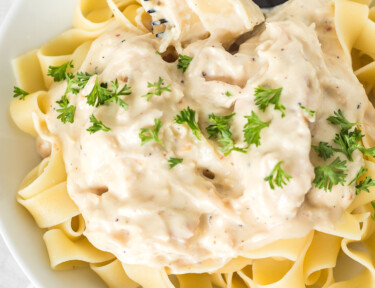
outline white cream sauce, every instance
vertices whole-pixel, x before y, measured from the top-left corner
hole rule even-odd
[[[333,17],[333,2],[325,0],[294,0],[269,13],[263,32],[242,44],[238,53],[231,55],[215,37],[193,42],[179,52],[194,58],[184,75],[175,63],[168,63],[155,53],[161,42],[152,35],[135,35],[116,26],[94,42],[80,70],[98,73],[98,80],[102,82],[118,81],[132,87],[132,94],[124,99],[129,105],[129,110],[125,111],[114,103],[96,108],[87,105],[85,97],[93,87],[96,75],[78,96],[69,95],[71,103],[77,106],[74,124],[62,124],[53,108],[48,114],[48,128],[61,140],[68,177],[68,192],[79,207],[86,222],[85,236],[98,248],[112,253],[124,263],[139,264],[155,267],[169,267],[173,273],[213,271],[222,266],[231,259],[278,239],[302,237],[312,229],[333,228],[355,196],[354,186],[335,186],[331,193],[313,188],[314,167],[325,163],[310,147],[322,141],[331,142],[338,130],[325,119],[340,108],[350,121],[363,121],[364,113],[369,103],[364,90],[354,75],[350,65],[345,59],[335,32]],[[220,115],[237,114],[230,126],[236,146],[245,147],[242,130],[251,111],[255,111],[263,121],[271,121],[270,127],[262,130],[260,147],[252,146],[247,154],[232,152],[228,157],[223,157],[215,140],[208,140],[206,129],[210,112]],[[285,118],[270,106],[264,113],[254,104],[254,89],[259,85],[275,88],[283,87],[281,102],[286,108]],[[174,123],[174,117],[187,106],[197,111],[197,121],[205,137],[199,142],[187,126]],[[293,177],[284,188],[271,189],[265,179],[278,161],[284,161],[283,169]],[[142,127],[153,127],[155,118],[160,118],[163,123],[159,136],[166,146],[151,142],[143,146],[138,135]],[[148,103],[142,95],[148,93],[147,82],[155,83],[159,77],[172,86],[172,92],[153,97]],[[90,126],[89,119],[92,113],[113,131],[109,132],[100,131],[91,135],[85,130]],[[354,162],[348,162],[348,182],[355,176],[363,162],[360,153],[354,153]],[[60,99],[67,84],[55,84],[51,90],[52,103]],[[169,170],[168,157],[184,158],[183,163]],[[313,118],[301,109],[300,104],[317,112]],[[234,96],[228,97],[224,94],[228,91]],[[229,20],[224,26],[231,27]]]

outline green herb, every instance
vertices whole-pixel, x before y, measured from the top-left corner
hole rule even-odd
[[[250,146],[254,144],[258,147],[260,144],[260,136],[261,130],[267,127],[269,127],[269,122],[265,122],[261,121],[258,115],[253,111],[252,112],[251,116],[245,116],[245,117],[248,121],[243,130],[244,134],[245,141],[247,142],[248,146]]]
[[[341,161],[338,156],[332,163],[326,166],[319,166],[314,169],[315,174],[315,178],[313,182],[317,188],[332,191],[332,187],[339,184],[344,185],[347,174],[344,173],[348,170],[346,165],[347,161]]]
[[[98,80],[96,78],[95,83],[95,84],[91,92],[86,96],[87,100],[87,103],[92,106],[97,107],[105,104],[106,100],[110,99],[112,96],[112,92],[111,90],[107,88],[107,84],[105,83],[99,84]]]
[[[359,195],[361,192],[362,191],[370,192],[368,188],[374,186],[375,186],[375,181],[370,177],[366,177],[364,181],[360,181],[360,180],[364,174],[368,172],[368,169],[366,169],[363,167],[361,167],[360,170],[356,176],[348,185],[352,185],[355,181],[356,183],[356,195]]]
[[[349,130],[353,127],[359,124],[357,123],[351,123],[347,120],[343,114],[343,113],[340,108],[337,112],[335,110],[334,115],[335,116],[330,116],[330,117],[326,119],[331,122],[331,123],[339,126],[344,130]]]
[[[368,169],[366,169],[363,167],[361,167],[358,173],[354,179],[348,184],[349,186],[353,184],[353,183],[358,181],[364,174],[368,172]]]
[[[120,105],[125,110],[129,109],[128,108],[128,104],[121,99],[120,96],[126,96],[131,94],[131,87],[129,87],[125,84],[122,89],[118,91],[119,87],[118,81],[116,78],[115,82],[111,82],[113,91],[110,98],[107,99],[103,102],[107,103],[114,102]]]
[[[148,82],[148,88],[155,88],[148,93],[142,96],[143,97],[145,97],[149,102],[152,97],[153,96],[161,96],[161,95],[163,91],[167,92],[171,92],[171,85],[166,86],[162,86],[164,85],[163,81],[165,81],[160,77],[159,76],[158,82],[152,83]]]
[[[335,149],[326,142],[320,142],[318,146],[313,145],[312,148],[317,152],[319,157],[324,158],[322,159],[326,160],[332,157],[335,151]]]
[[[161,56],[161,53],[157,50],[156,49],[155,54],[156,54],[160,56]]]
[[[80,92],[81,88],[74,85],[77,85],[77,81],[72,73],[67,73],[66,75],[67,83],[67,87],[64,95],[66,96],[68,93],[72,93],[76,95]]]
[[[193,58],[189,56],[185,55],[179,54],[179,57],[177,67],[178,69],[182,69],[183,73],[185,73],[189,66],[191,61],[193,60]]]
[[[29,93],[16,86],[14,86],[14,89],[13,94],[14,92],[13,98],[15,98],[19,97],[19,100],[23,100],[24,101],[26,96],[30,94]]]
[[[375,157],[375,147],[374,147],[367,149],[366,150],[363,146],[360,148],[358,149],[364,154],[362,155],[373,157]]]
[[[93,75],[86,72],[85,73],[81,72],[78,72],[77,75],[77,79],[76,83],[78,87],[83,88],[87,85],[87,83],[89,80]]]
[[[231,97],[233,95],[228,91],[227,90],[225,94],[227,97]]]
[[[103,124],[102,121],[97,120],[93,113],[90,117],[90,123],[94,124],[86,130],[91,134],[95,133],[101,130],[105,132],[111,131],[111,129]]]
[[[280,104],[280,100],[281,94],[283,90],[282,88],[275,89],[258,86],[255,90],[255,103],[264,113],[270,104],[274,104],[274,109],[280,111],[282,115],[280,116],[285,117],[285,106],[284,106]]]
[[[309,115],[313,117],[314,116],[316,112],[313,110],[311,110],[302,105],[300,105],[300,108],[309,114]]]
[[[374,181],[370,176],[366,177],[364,181],[361,181],[357,182],[356,187],[356,195],[358,195],[362,192],[360,191],[366,191],[364,192],[370,193],[369,187],[370,188],[375,186],[375,179]]]
[[[175,118],[175,122],[179,124],[187,124],[190,128],[195,136],[196,136],[198,140],[201,140],[202,136],[200,129],[195,119],[195,114],[196,112],[189,107],[186,107],[188,108],[181,111],[180,110],[180,115],[177,115]]]
[[[53,77],[55,82],[58,82],[66,79],[67,77],[67,75],[66,70],[69,68],[74,68],[72,61],[64,63],[60,66],[49,66],[47,74],[47,76],[49,76]]]
[[[161,128],[163,124],[160,119],[154,119],[154,129],[146,128],[141,128],[139,135],[140,138],[142,142],[142,145],[146,144],[147,142],[154,141],[158,143],[162,146],[164,146],[163,142],[160,140],[158,135]]]
[[[67,95],[62,96],[61,100],[55,102],[62,108],[55,110],[60,113],[62,114],[58,115],[57,119],[59,119],[65,124],[66,122],[73,123],[74,121],[74,119],[76,108],[74,105],[69,105],[69,101],[66,96]]]
[[[219,116],[212,114],[209,115],[209,121],[213,122],[214,124],[207,127],[206,130],[210,136],[210,140],[212,138],[216,138],[219,143],[219,148],[221,149],[225,156],[227,156],[233,151],[244,153],[248,153],[246,150],[235,146],[234,142],[231,138],[232,134],[230,130],[229,122],[232,120],[236,113],[225,116]]]
[[[343,130],[340,133],[335,136],[334,142],[340,146],[340,148],[336,149],[335,150],[335,151],[343,153],[350,161],[354,161],[352,155],[354,151],[358,149],[361,150],[365,151],[365,150],[361,142],[361,140],[364,136],[359,129],[355,128],[355,130],[351,132],[348,130],[341,129]]]
[[[170,157],[168,161],[170,168],[171,169],[175,167],[175,166],[183,162],[183,159],[181,158],[175,158],[171,157],[171,159]]]
[[[271,189],[275,189],[275,185],[281,188],[289,182],[292,177],[292,176],[286,173],[281,167],[281,166],[283,163],[283,161],[281,161],[276,164],[276,165],[269,176],[263,179],[267,182],[269,182]]]
[[[375,201],[372,201],[371,203],[372,207],[374,210],[374,216],[373,214],[372,218],[375,222]]]

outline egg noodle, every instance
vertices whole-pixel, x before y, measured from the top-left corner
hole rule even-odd
[[[23,181],[18,192],[18,201],[31,213],[39,227],[45,229],[44,239],[49,255],[52,268],[56,270],[64,270],[89,265],[104,281],[110,288],[131,287],[159,288],[174,287],[188,288],[192,287],[207,288],[213,287],[230,288],[250,287],[289,288],[293,287],[370,288],[375,287],[375,223],[373,219],[374,211],[375,191],[374,187],[370,188],[370,193],[360,193],[344,214],[345,221],[334,230],[325,233],[313,230],[303,238],[279,240],[253,252],[251,259],[242,257],[236,258],[214,273],[170,275],[168,269],[160,270],[144,266],[123,264],[111,254],[97,249],[84,237],[85,223],[76,204],[72,201],[67,192],[66,175],[61,147],[58,142],[54,142],[49,156],[30,172]],[[72,60],[77,71],[83,62],[93,41],[105,32],[108,26],[117,20],[124,28],[142,33],[148,32],[145,24],[147,15],[138,2],[131,0],[80,0],[76,8],[74,20],[74,28],[65,32],[41,48],[26,54],[15,60],[16,77],[21,88],[31,93],[22,101],[15,99],[10,108],[12,118],[21,130],[35,137],[48,128],[43,118],[49,108],[49,88],[52,84],[53,79],[47,76],[48,66],[57,66]],[[355,74],[364,86],[370,98],[375,96],[375,8],[371,8],[371,0],[336,0],[333,9],[336,33],[348,58],[352,57]],[[338,282],[333,275],[340,274],[340,267],[336,267],[339,255],[347,259],[351,265],[358,266],[360,272],[349,280]],[[369,175],[375,178],[375,159],[366,157],[365,164]],[[366,137],[363,141],[372,142],[371,137]],[[373,147],[375,143],[364,143],[368,147]]]

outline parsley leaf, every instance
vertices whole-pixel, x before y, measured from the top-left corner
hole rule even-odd
[[[231,97],[233,95],[228,91],[227,90],[225,94],[227,97]]]
[[[201,140],[202,136],[201,131],[195,119],[195,111],[189,107],[186,107],[188,108],[181,111],[180,110],[180,115],[177,115],[175,118],[175,122],[178,124],[184,124],[184,123],[188,125],[198,140]]]
[[[168,159],[168,162],[171,170],[173,168],[184,161],[183,160],[182,158],[174,158],[172,157]]]
[[[368,169],[366,169],[363,167],[361,167],[360,170],[356,176],[348,185],[352,185],[355,181],[356,183],[356,195],[358,195],[362,192],[360,191],[365,191],[369,193],[369,187],[371,187],[375,186],[375,180],[372,180],[372,178],[367,176],[364,181],[360,180],[364,174],[368,172]]]
[[[13,94],[14,92],[13,98],[21,97],[19,99],[19,100],[23,100],[24,101],[26,96],[30,94],[29,93],[16,86],[14,86],[14,89]]]
[[[164,146],[163,142],[160,140],[158,134],[163,124],[161,120],[159,119],[154,119],[154,129],[146,128],[141,128],[139,135],[139,139],[140,138],[142,142],[142,146],[148,142],[153,141],[157,142],[158,143],[162,146]]]
[[[269,127],[269,122],[265,122],[261,121],[258,115],[253,111],[252,112],[251,116],[245,116],[245,117],[248,121],[243,130],[244,134],[245,141],[247,142],[248,146],[250,146],[253,144],[255,144],[257,148],[260,144],[260,136],[261,130],[267,127]]]
[[[74,105],[69,105],[69,101],[66,96],[67,95],[63,95],[61,99],[61,100],[55,102],[62,108],[55,110],[60,113],[62,113],[56,118],[61,120],[61,122],[65,124],[66,122],[73,123],[74,121],[74,119],[76,108]]]
[[[300,105],[300,108],[306,112],[311,116],[313,117],[314,116],[316,112],[313,110],[311,110],[306,107],[302,105]]]
[[[255,104],[259,107],[260,111],[261,109],[264,113],[270,104],[274,104],[274,109],[280,111],[282,117],[285,117],[285,106],[281,105],[280,103],[280,99],[283,88],[274,89],[270,88],[266,88],[259,86],[255,89]]]
[[[368,169],[366,169],[363,167],[361,167],[358,173],[354,179],[348,184],[348,186],[352,185],[352,184],[360,179],[364,174],[368,172]]]
[[[66,75],[67,83],[67,87],[64,95],[67,95],[68,93],[72,93],[76,95],[80,92],[80,89],[81,88],[73,86],[77,84],[77,80],[76,80],[74,75],[71,73],[67,73]]]
[[[111,90],[107,88],[107,84],[105,83],[99,84],[98,80],[96,78],[95,84],[91,92],[86,96],[87,100],[87,103],[91,106],[97,107],[105,104],[105,101],[112,97],[112,92]]]
[[[372,207],[374,210],[374,216],[373,214],[372,218],[375,222],[375,201],[372,201],[371,203]]]
[[[124,85],[122,89],[118,91],[119,87],[118,81],[116,78],[115,82],[111,82],[113,91],[113,93],[110,98],[107,99],[103,102],[107,103],[114,102],[118,104],[125,110],[129,109],[128,108],[128,104],[121,99],[120,96],[126,96],[131,94],[131,87],[128,87],[127,84]]]
[[[153,95],[157,96],[161,96],[161,95],[163,91],[167,92],[171,92],[171,85],[166,86],[162,86],[164,85],[164,80],[160,77],[159,76],[158,82],[152,83],[148,82],[148,88],[154,88],[146,94],[141,97],[145,97],[149,102]]]
[[[83,88],[87,85],[87,83],[89,80],[93,75],[88,73],[89,72],[82,73],[84,72],[78,72],[77,74],[77,78],[76,85],[77,83],[78,87]]]
[[[347,161],[341,161],[338,156],[330,165],[324,166],[315,167],[314,171],[315,173],[315,178],[312,183],[318,188],[326,191],[328,190],[332,191],[333,185],[339,184],[344,185],[347,174],[344,172],[348,170],[346,165]]]
[[[225,156],[227,156],[233,151],[244,153],[248,153],[246,150],[235,146],[234,142],[231,137],[233,135],[230,131],[229,123],[235,115],[235,113],[229,115],[223,116],[218,116],[213,113],[209,115],[209,121],[213,122],[214,124],[207,127],[206,130],[209,135],[210,135],[210,139],[216,138],[219,143],[219,148],[221,149]]]
[[[335,151],[335,149],[326,142],[320,142],[318,146],[313,145],[312,148],[317,152],[319,157],[324,158],[322,159],[326,160],[332,157]]]
[[[276,189],[275,188],[275,185],[281,188],[283,188],[283,185],[286,185],[292,177],[292,176],[286,173],[281,167],[281,166],[283,163],[283,161],[279,161],[281,162],[278,162],[272,171],[270,175],[263,179],[267,182],[269,182],[269,184],[272,190]]]
[[[375,147],[370,148],[368,149],[364,149],[366,148],[363,147],[359,148],[360,150],[363,154],[363,155],[373,157],[375,157]]]
[[[193,59],[192,57],[185,55],[179,54],[179,57],[177,67],[178,69],[182,69],[183,73],[185,73],[188,68],[188,67]]]
[[[335,151],[343,153],[350,161],[354,161],[352,155],[354,151],[358,149],[360,150],[364,150],[364,148],[361,142],[361,140],[364,136],[359,129],[355,128],[355,130],[351,132],[348,131],[350,130],[345,130],[343,129],[340,133],[335,136],[334,142],[340,146],[340,148],[339,149],[335,149]]]
[[[95,133],[101,130],[105,132],[111,131],[111,129],[103,124],[102,121],[97,120],[93,113],[90,117],[90,121],[93,125],[86,130],[91,134]]]
[[[330,117],[326,119],[331,122],[331,123],[339,126],[344,130],[349,130],[354,126],[358,125],[358,123],[350,123],[345,117],[341,109],[340,109],[336,112],[335,110],[334,115],[335,116],[330,116]]]
[[[358,195],[362,192],[360,191],[366,191],[364,192],[370,193],[369,187],[370,188],[375,186],[375,180],[374,180],[370,177],[366,177],[364,181],[361,181],[357,182],[356,187],[356,195]]]
[[[49,76],[53,77],[55,82],[59,82],[66,79],[66,74],[67,76],[66,70],[69,68],[74,68],[72,61],[64,63],[60,66],[49,66],[47,74],[47,76]]]

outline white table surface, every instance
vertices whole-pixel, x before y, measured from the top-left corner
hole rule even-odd
[[[33,288],[30,282],[26,277],[17,264],[10,253],[3,240],[0,235],[0,288]],[[0,0],[0,26],[1,26],[6,15],[13,1],[11,0]]]

